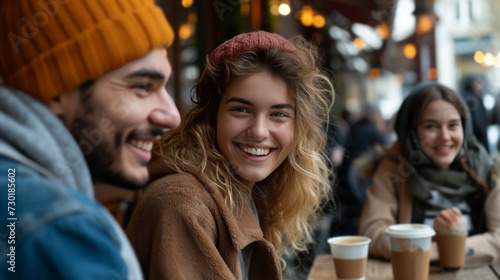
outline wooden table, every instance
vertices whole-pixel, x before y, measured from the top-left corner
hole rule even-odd
[[[443,271],[439,266],[431,266],[430,271],[429,280],[465,279],[476,280],[487,280],[500,279],[500,261],[497,262],[490,265],[485,264],[476,266],[472,265],[468,265],[468,267],[455,272],[449,272]],[[318,255],[315,259],[307,280],[336,280],[335,269],[331,255]],[[393,279],[391,263],[385,260],[375,259],[370,258],[367,264],[366,279],[369,280],[389,280]]]

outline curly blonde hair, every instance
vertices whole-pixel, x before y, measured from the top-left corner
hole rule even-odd
[[[286,160],[265,180],[256,184],[253,191],[261,191],[267,202],[266,222],[271,233],[272,242],[281,257],[289,248],[293,251],[306,251],[308,243],[313,242],[311,219],[317,215],[317,211],[330,194],[329,171],[326,162],[327,158],[323,153],[326,137],[325,127],[334,99],[333,87],[328,77],[320,70],[318,49],[299,35],[289,40],[297,49],[296,51],[273,49],[252,50],[226,59],[220,64],[213,64],[208,58],[206,68],[192,93],[191,99],[195,105],[188,113],[180,127],[163,137],[161,145],[161,153],[167,166],[179,172],[197,171],[197,176],[202,176],[215,184],[224,196],[228,205],[236,216],[252,197],[252,192],[230,167],[228,160],[222,155],[217,146],[216,135],[217,124],[216,118],[222,96],[233,79],[243,77],[263,71],[268,71],[284,80],[296,104],[296,113],[292,149]]]

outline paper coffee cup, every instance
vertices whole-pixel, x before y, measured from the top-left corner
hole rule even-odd
[[[338,280],[365,280],[369,244],[372,240],[370,238],[362,236],[340,236],[329,238],[327,241],[330,246],[331,252],[333,259]]]
[[[429,272],[429,259],[430,255],[431,239],[435,235],[435,231],[429,226],[421,224],[396,224],[388,227],[385,232],[389,238],[391,254],[391,260],[394,280],[427,280]]]
[[[448,229],[438,230],[436,238],[439,254],[439,260],[440,266],[447,270],[458,270],[465,265],[466,241],[468,233],[468,228],[467,219],[462,216],[455,221]]]

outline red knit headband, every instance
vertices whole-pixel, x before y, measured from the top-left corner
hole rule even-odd
[[[224,60],[235,57],[243,53],[254,51],[254,52],[266,49],[275,49],[289,51],[297,51],[297,48],[290,42],[278,34],[261,31],[257,31],[255,32],[243,33],[232,38],[226,41],[219,46],[210,54],[209,58],[210,64],[217,65],[222,64]]]

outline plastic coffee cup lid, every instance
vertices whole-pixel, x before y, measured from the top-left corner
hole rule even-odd
[[[435,235],[435,230],[430,227],[426,225],[420,224],[395,224],[397,225],[392,225],[388,227],[385,231],[387,235],[391,237],[402,238],[424,238],[431,237]]]

